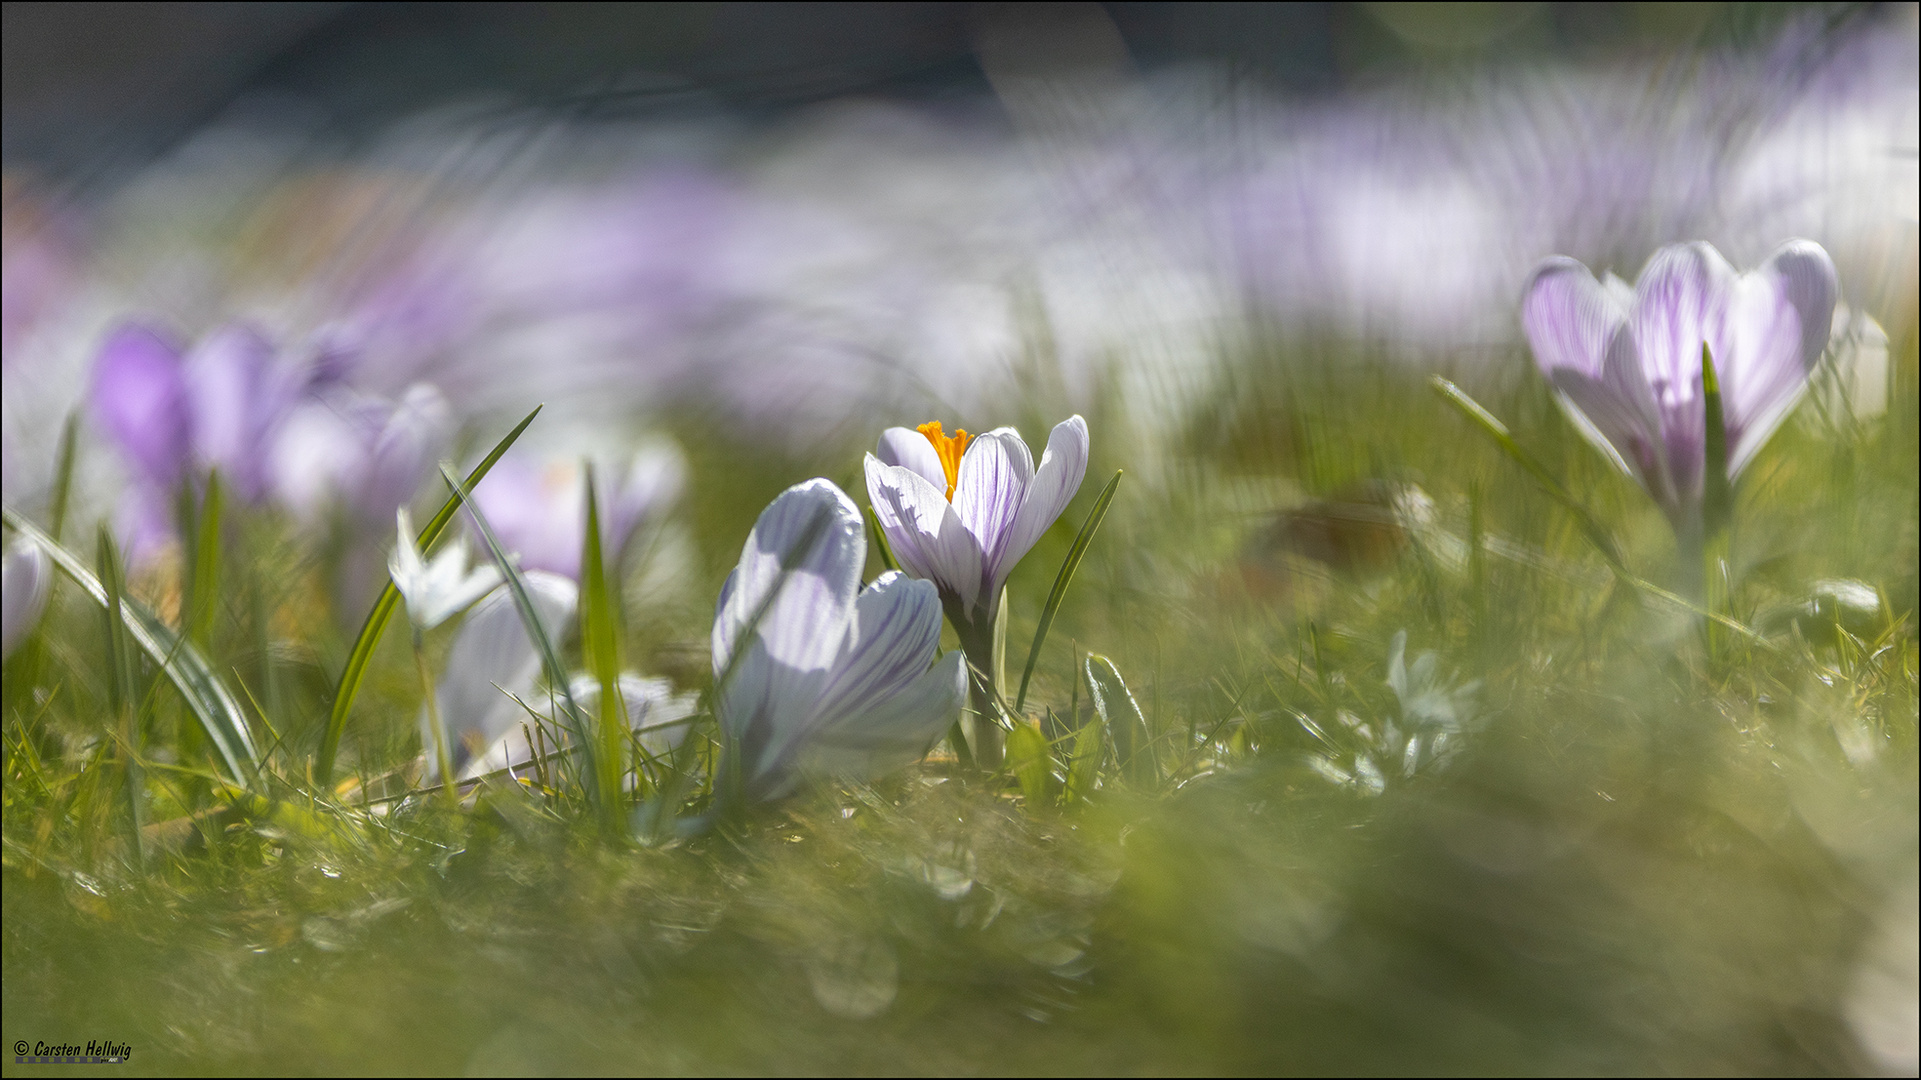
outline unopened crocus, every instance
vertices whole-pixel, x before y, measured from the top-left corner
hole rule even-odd
[[[468,766],[488,748],[532,719],[509,694],[528,700],[541,674],[541,658],[510,590],[502,584],[474,605],[462,622],[445,659],[435,693],[435,704],[447,730],[447,752],[455,775],[465,780],[469,774]],[[544,571],[528,571],[522,575],[530,598],[550,638],[563,636],[576,610],[579,590],[571,580]],[[421,716],[423,747],[427,748],[426,777],[430,782],[440,777],[430,711],[423,705]]]
[[[951,725],[967,690],[959,651],[936,659],[941,627],[941,603],[934,585],[892,571],[861,588],[866,545],[860,512],[842,491],[825,479],[814,479],[788,489],[761,513],[720,596],[712,638],[718,717],[734,754],[722,779],[747,799],[766,800],[788,794],[804,774],[817,773],[868,778],[923,756]]]
[[[46,554],[35,544],[23,542],[8,546],[0,563],[0,618],[0,657],[9,656],[33,628],[45,608],[51,585],[52,566]]]
[[[521,566],[542,569],[577,579],[585,531],[585,496],[583,471],[578,460],[541,461],[531,456],[511,453],[502,458],[475,490],[475,499],[505,548],[519,553]],[[670,446],[653,446],[622,460],[597,462],[595,470],[603,556],[610,568],[617,565],[623,548],[642,523],[668,506],[679,492],[683,470],[679,453]]]
[[[1585,436],[1646,488],[1684,537],[1700,532],[1706,440],[1703,347],[1712,358],[1720,385],[1729,481],[1738,476],[1797,402],[1827,345],[1838,288],[1835,269],[1827,254],[1813,242],[1798,240],[1781,245],[1758,269],[1739,274],[1712,246],[1700,241],[1664,247],[1650,259],[1633,288],[1611,275],[1603,283],[1575,260],[1555,256],[1537,268],[1523,296],[1522,321],[1536,359]]]

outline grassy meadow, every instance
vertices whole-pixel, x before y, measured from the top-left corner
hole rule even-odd
[[[1565,507],[1434,389],[1424,368],[1354,347],[1274,340],[1223,348],[1216,387],[1172,417],[1116,390],[1087,414],[1093,457],[1076,501],[1010,578],[1005,683],[1016,682],[1061,565],[1108,478],[1124,474],[1045,637],[1006,766],[970,770],[947,749],[871,785],[817,784],[772,805],[730,809],[712,798],[720,738],[705,697],[681,754],[649,765],[612,814],[563,767],[470,785],[457,808],[419,783],[421,693],[401,615],[381,640],[341,732],[333,776],[319,775],[337,683],[366,614],[330,587],[341,550],[272,512],[232,508],[123,588],[193,640],[244,716],[260,755],[257,776],[231,777],[163,668],[70,579],[5,669],[2,969],[7,1039],[131,1044],[127,1070],[160,1073],[1728,1073],[1874,1073],[1859,1032],[1885,1011],[1912,925],[1917,833],[1917,379],[1914,319],[1891,329],[1892,391],[1885,416],[1824,417],[1806,401],[1741,478],[1720,621],[1687,597],[1666,519],[1567,424],[1525,352],[1477,359],[1456,377],[1586,507],[1623,556],[1615,571]],[[622,664],[706,692],[712,602],[761,506],[790,483],[826,475],[865,505],[859,458],[891,416],[782,448],[737,438],[720,412],[676,419],[689,474],[666,541],[638,544],[601,592]],[[114,556],[82,514],[47,503],[16,508],[113,589]],[[1014,422],[1037,449],[1057,415],[1037,400],[1030,415],[942,417],[972,429]],[[468,467],[519,417],[473,427]],[[570,670],[586,664],[576,630],[555,644]],[[446,627],[425,636],[430,658],[447,650]],[[75,457],[104,452],[83,433]]]

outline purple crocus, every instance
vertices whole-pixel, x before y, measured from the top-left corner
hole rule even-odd
[[[753,801],[781,797],[809,772],[867,778],[917,759],[950,727],[967,690],[959,651],[936,660],[941,627],[940,599],[933,585],[890,571],[861,589],[866,544],[860,512],[841,490],[823,478],[790,487],[762,512],[746,542],[739,563],[721,592],[712,637],[718,720],[734,747],[742,796]]]
[[[476,500],[505,547],[520,554],[522,567],[549,571],[577,579],[584,536],[586,510],[583,472],[577,460],[544,461],[524,454],[511,453],[502,458],[475,491]],[[609,568],[617,564],[624,545],[643,522],[669,505],[679,491],[683,470],[678,452],[666,446],[644,450],[621,462],[598,461],[595,471],[602,549]]]
[[[1651,258],[1632,289],[1613,275],[1600,282],[1582,264],[1562,256],[1549,259],[1536,270],[1523,295],[1522,321],[1537,362],[1584,435],[1649,492],[1683,534],[1700,528],[1705,453],[1704,344],[1713,358],[1721,389],[1729,481],[1741,472],[1798,400],[1827,344],[1838,288],[1835,269],[1827,254],[1813,242],[1797,240],[1783,244],[1756,270],[1740,274],[1711,246],[1700,241],[1664,247]]]
[[[964,639],[990,629],[998,612],[999,596],[1012,569],[1056,520],[1079,489],[1087,466],[1089,439],[1085,421],[1077,414],[1054,427],[1038,469],[1018,432],[1006,426],[972,438],[964,430],[947,437],[938,421],[917,428],[891,427],[882,434],[877,453],[864,459],[869,496],[893,553],[907,574],[934,582],[949,616]]]
[[[218,469],[229,489],[245,500],[257,501],[268,492],[271,442],[277,427],[305,390],[309,374],[301,366],[282,362],[274,346],[257,331],[244,325],[226,326],[185,351],[153,328],[136,324],[123,327],[109,338],[95,364],[91,394],[92,413],[119,448],[142,483],[164,495],[201,469]]]

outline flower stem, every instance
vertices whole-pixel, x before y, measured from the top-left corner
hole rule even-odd
[[[458,790],[454,778],[448,741],[438,708],[436,689],[426,660],[421,633],[416,627],[412,636],[412,641],[417,670],[422,686],[436,762],[442,779],[443,790],[451,806],[457,810],[459,802]]]

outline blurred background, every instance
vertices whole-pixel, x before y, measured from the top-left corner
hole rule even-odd
[[[1705,237],[1746,265],[1789,236],[1814,237],[1836,256],[1850,310],[1900,322],[1915,290],[1917,11],[1914,5],[1583,4],[281,4],[27,4],[5,7],[5,427],[8,495],[46,475],[54,429],[76,403],[104,333],[126,319],[156,320],[187,341],[242,320],[289,352],[328,356],[327,376],[373,396],[433,384],[463,419],[546,400],[559,412],[645,425],[696,404],[752,441],[803,449],[871,426],[875,408],[992,427],[1017,397],[1045,414],[1108,399],[1151,433],[1221,388],[1223,361],[1253,340],[1359,341],[1427,365],[1471,369],[1513,359],[1519,284],[1542,255],[1564,253],[1629,277],[1659,243]]]

